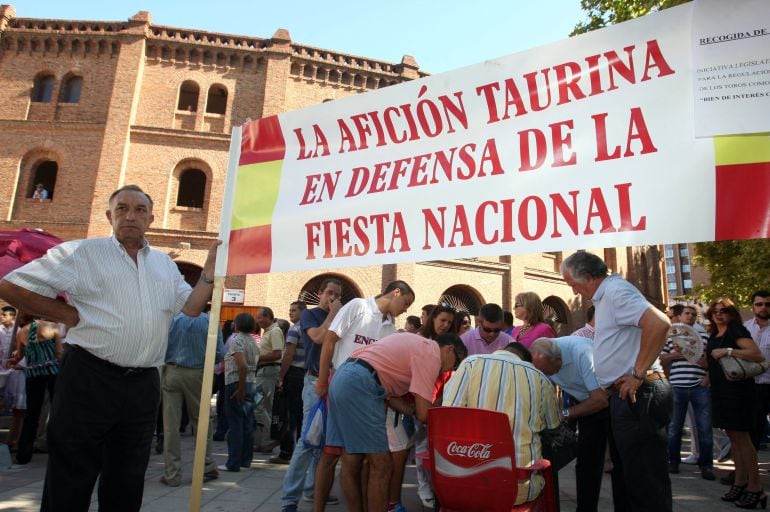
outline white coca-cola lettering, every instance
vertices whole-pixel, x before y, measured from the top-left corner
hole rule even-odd
[[[476,443],[468,445],[462,445],[452,440],[447,447],[447,454],[452,455],[483,460],[489,459],[491,456],[491,451],[490,451],[492,444]]]

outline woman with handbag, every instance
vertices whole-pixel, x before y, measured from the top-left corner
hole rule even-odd
[[[711,303],[706,315],[710,323],[709,330],[710,336],[707,346],[707,356],[712,404],[713,427],[725,429],[732,444],[732,452],[735,465],[735,484],[720,498],[724,501],[735,502],[736,507],[754,509],[759,503],[764,509],[767,502],[767,496],[761,487],[758,470],[757,455],[749,434],[752,426],[754,399],[754,382],[753,377],[740,380],[729,380],[719,361],[727,356],[749,361],[762,361],[764,357],[741,322],[741,318],[737,309],[731,299],[721,298]]]

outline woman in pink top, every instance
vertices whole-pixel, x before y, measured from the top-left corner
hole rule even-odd
[[[537,339],[543,337],[555,338],[556,334],[552,326],[545,321],[543,313],[543,305],[538,295],[533,292],[524,292],[517,295],[515,299],[514,310],[514,314],[517,319],[523,322],[523,324],[514,328],[511,335],[514,339],[528,348]]]

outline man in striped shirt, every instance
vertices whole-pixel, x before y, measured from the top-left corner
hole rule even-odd
[[[704,332],[701,336],[704,349],[704,354],[699,361],[692,363],[685,359],[674,345],[670,336],[667,340],[660,355],[661,362],[664,366],[670,364],[669,381],[673,390],[673,415],[668,431],[669,473],[679,473],[682,430],[688,406],[692,406],[695,425],[698,431],[699,453],[698,464],[703,479],[714,480],[713,467],[713,447],[710,393],[706,376],[705,348],[708,338]],[[682,311],[674,310],[675,317],[679,317]]]
[[[509,416],[516,453],[516,467],[526,467],[542,457],[541,444],[539,433],[544,430],[557,427],[560,421],[555,389],[546,376],[530,363],[523,361],[513,353],[514,347],[512,343],[502,349],[492,353],[471,355],[464,360],[445,386],[442,405],[448,406],[478,408],[503,412]],[[534,474],[530,481],[519,481],[516,505],[537,498],[544,486],[543,477]]]
[[[48,435],[49,455],[41,508],[46,511],[89,511],[94,484],[99,477],[99,510],[140,510],[144,482],[160,395],[158,366],[162,365],[167,346],[169,328],[175,314],[180,311],[190,316],[198,316],[210,298],[213,288],[216,251],[220,241],[212,243],[198,283],[191,289],[168,254],[150,247],[144,235],[153,220],[152,199],[136,185],[125,185],[111,194],[106,214],[114,233],[111,237],[68,241],[48,251],[46,255],[13,272],[0,281],[0,297],[32,315],[63,323],[69,327],[64,355],[50,412]],[[69,303],[56,300],[58,292],[66,292]]]

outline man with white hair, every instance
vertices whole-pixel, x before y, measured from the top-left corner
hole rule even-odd
[[[576,420],[579,432],[576,467],[577,512],[597,511],[603,473],[604,450],[610,425],[607,392],[600,387],[594,372],[593,353],[593,343],[591,339],[578,336],[567,336],[559,338],[538,338],[530,347],[533,365],[564,391],[570,394],[577,402],[561,411],[562,420]]]
[[[608,267],[597,255],[581,251],[571,255],[562,262],[560,270],[567,285],[586,299],[590,299],[596,308],[594,350],[594,366],[598,384],[609,392],[609,405],[611,421],[610,444],[615,471],[622,475],[622,485],[613,485],[613,499],[622,509],[670,512],[672,508],[672,496],[668,465],[666,427],[671,419],[672,401],[672,390],[657,359],[665,342],[670,325],[668,318],[648,302],[637,288],[616,274],[609,275]]]

